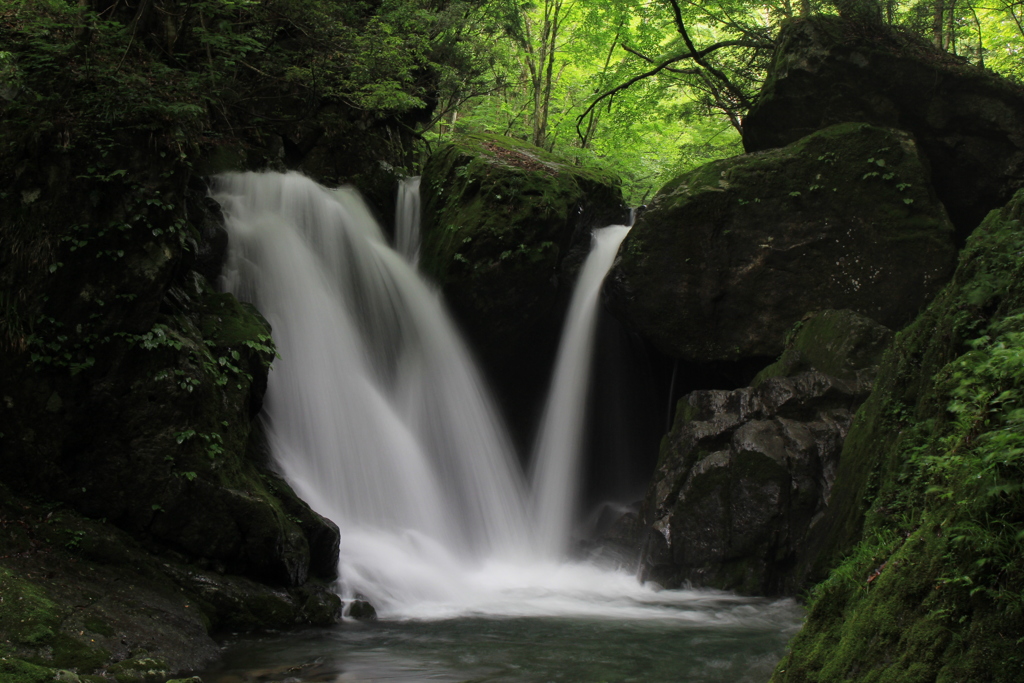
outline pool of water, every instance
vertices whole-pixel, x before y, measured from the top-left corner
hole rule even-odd
[[[600,603],[588,614],[515,616],[469,615],[437,619],[409,618],[371,622],[345,622],[333,628],[242,639],[226,643],[222,660],[215,669],[200,673],[205,683],[328,683],[385,681],[407,683],[425,681],[475,683],[629,683],[763,683],[767,680],[802,618],[802,609],[792,601],[742,598],[726,593],[707,591],[661,591],[634,602],[627,611],[623,600],[610,605],[606,616],[600,615]]]

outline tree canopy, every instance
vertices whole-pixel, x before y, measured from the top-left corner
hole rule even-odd
[[[672,175],[702,162],[738,152],[742,120],[763,82],[780,22],[811,13],[835,13],[885,23],[926,37],[938,47],[1015,79],[1024,76],[1024,0],[757,0],[393,0],[346,2],[311,0],[0,0],[0,105],[8,118],[82,126],[88,122],[144,126],[155,120],[175,120],[184,128],[201,129],[218,120],[222,129],[245,132],[263,121],[297,121],[334,104],[371,118],[391,117],[429,145],[464,130],[481,130],[521,138],[585,164],[595,164],[622,176],[630,201],[640,202]]]

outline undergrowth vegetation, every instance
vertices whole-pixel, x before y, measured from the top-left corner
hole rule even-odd
[[[872,397],[859,416],[843,454],[849,472],[861,468],[862,492],[869,504],[861,537],[830,575],[811,592],[808,625],[794,642],[794,653],[780,664],[775,681],[1019,681],[1024,674],[1024,461],[1024,288],[1017,277],[1024,266],[1024,192],[1002,210],[993,212],[969,240],[953,281],[912,326],[900,333],[888,354]]]

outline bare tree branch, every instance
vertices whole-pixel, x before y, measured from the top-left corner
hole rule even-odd
[[[621,43],[623,49],[651,64],[655,64],[655,68],[640,74],[609,90],[595,98],[577,118],[577,134],[583,140],[583,134],[579,128],[585,118],[604,100],[630,87],[640,81],[666,70],[671,72],[695,75],[695,70],[672,69],[671,65],[684,60],[692,59],[703,68],[713,73],[717,72],[706,65],[705,56],[725,47],[739,47],[762,48],[772,46],[743,40],[732,40],[715,43],[698,51],[686,35],[684,38],[690,51],[659,63]],[[727,78],[720,72],[715,76],[729,87],[732,95],[737,96]],[[682,20],[675,0],[671,0],[678,16],[677,26],[682,26]],[[739,93],[739,99],[744,106],[749,107],[749,101]]]
[[[725,87],[739,102],[743,108],[749,109],[751,105],[749,100],[740,89],[733,85],[726,75],[714,67],[703,58],[708,53],[699,54],[689,35],[682,18],[681,10],[677,0],[668,0],[672,6],[677,29],[691,53],[695,62],[717,78]]]

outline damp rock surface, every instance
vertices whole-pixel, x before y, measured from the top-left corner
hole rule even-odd
[[[695,391],[680,399],[674,426],[664,440],[656,472],[640,513],[640,577],[672,588],[685,583],[761,595],[796,595],[806,587],[813,556],[808,552],[828,505],[843,444],[856,410],[870,392],[875,372],[892,337],[891,330],[851,310],[826,310],[806,315],[785,337],[786,348],[778,360],[757,375],[752,386],[732,391]]]
[[[626,239],[609,278],[608,294],[613,310],[634,329],[670,357],[696,362],[727,361],[780,354],[785,333],[810,310],[851,309],[895,330],[910,322],[950,276],[954,259],[953,228],[930,186],[928,170],[912,137],[896,130],[855,123],[837,125],[812,134],[786,147],[709,163],[670,182],[661,190]]]

